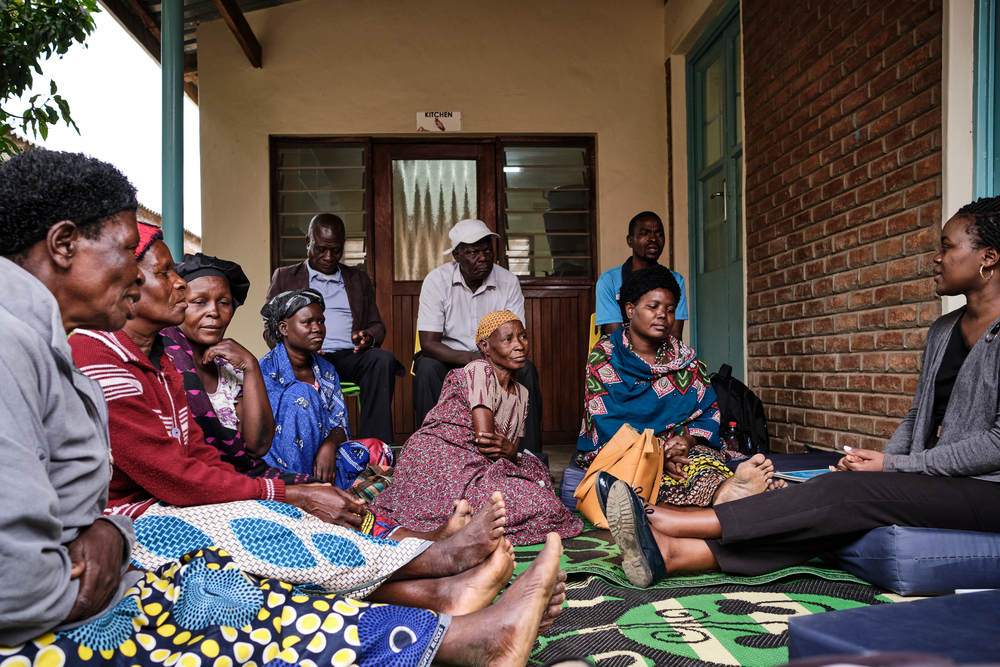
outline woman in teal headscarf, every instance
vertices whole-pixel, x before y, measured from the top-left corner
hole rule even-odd
[[[718,437],[720,415],[708,373],[692,348],[669,335],[681,290],[669,269],[657,265],[633,273],[622,286],[620,297],[625,326],[600,338],[589,354],[587,367],[585,412],[578,447],[577,463],[586,470],[602,448],[626,422],[639,431],[649,428],[663,441],[665,467],[656,504],[705,506],[764,491],[770,481],[771,465],[761,454],[740,465],[735,476],[726,465],[728,458]]]

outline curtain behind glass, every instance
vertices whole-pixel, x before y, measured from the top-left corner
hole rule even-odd
[[[460,220],[477,217],[476,160],[392,160],[392,212],[395,258],[394,279],[398,281],[420,281],[432,270],[453,259],[442,253],[452,245],[447,233]]]

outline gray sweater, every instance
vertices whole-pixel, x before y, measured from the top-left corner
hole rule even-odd
[[[965,476],[1000,483],[1000,337],[987,341],[987,336],[1000,319],[994,322],[972,348],[959,372],[943,419],[940,438],[933,448],[925,449],[931,437],[935,381],[954,325],[967,309],[963,307],[938,319],[928,331],[922,369],[912,407],[885,447],[883,470],[945,476]]]
[[[0,458],[4,465],[0,494],[0,645],[15,646],[56,627],[69,615],[77,596],[79,580],[70,580],[71,563],[66,545],[102,515],[107,501],[110,476],[108,414],[100,386],[75,368],[57,302],[41,282],[9,260],[0,257]],[[135,540],[130,519],[118,516],[107,518],[123,533],[127,556]],[[122,593],[137,580],[137,572],[124,576],[118,592]],[[122,574],[129,563],[125,558]]]

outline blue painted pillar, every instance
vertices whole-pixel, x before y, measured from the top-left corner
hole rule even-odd
[[[165,240],[175,261],[180,261],[183,255],[184,226],[183,221],[183,101],[184,33],[183,18],[184,0],[162,0],[161,11],[162,122],[162,226]]]

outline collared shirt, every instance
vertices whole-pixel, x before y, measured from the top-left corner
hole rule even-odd
[[[322,352],[333,352],[353,348],[354,344],[351,338],[353,323],[353,319],[342,273],[339,269],[334,275],[326,275],[314,270],[307,262],[306,266],[309,276],[309,286],[320,292],[324,299],[325,304],[326,336],[322,348]]]
[[[596,311],[595,326],[601,326],[607,324],[619,324],[623,321],[619,301],[619,296],[623,281],[623,265],[619,265],[603,273],[598,280],[596,288]],[[680,289],[680,299],[675,311],[675,320],[685,320],[689,318],[684,279],[678,272],[671,271]]]
[[[420,294],[417,327],[418,331],[442,333],[442,342],[452,349],[472,352],[476,351],[475,336],[480,321],[486,314],[498,310],[510,310],[524,322],[524,300],[518,277],[496,264],[481,286],[474,293],[466,284],[457,261],[452,261],[430,272],[424,279]]]

